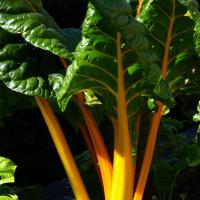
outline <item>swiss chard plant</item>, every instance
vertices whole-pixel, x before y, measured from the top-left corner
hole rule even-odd
[[[48,127],[60,157],[77,200],[87,200],[91,198],[85,187],[80,174],[58,120],[49,102],[56,102],[62,112],[67,112],[72,103],[77,105],[75,121],[78,129],[80,129],[100,179],[106,200],[142,200],[150,168],[160,122],[164,114],[168,112],[176,103],[176,96],[183,94],[188,95],[192,94],[199,95],[200,81],[199,67],[200,41],[200,15],[197,0],[141,0],[137,1],[121,0],[93,0],[89,2],[86,16],[80,30],[67,27],[63,30],[58,26],[54,20],[44,9],[40,0],[5,0],[0,3],[0,81],[8,88],[25,95],[34,96]],[[96,107],[100,108],[104,116],[108,118],[112,124],[114,135],[110,142],[114,144],[111,150],[106,145],[98,126],[98,115]],[[141,145],[141,137],[146,138],[146,142]],[[4,98],[2,92],[0,98]]]

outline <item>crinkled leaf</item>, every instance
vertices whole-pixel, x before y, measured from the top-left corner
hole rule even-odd
[[[0,156],[0,185],[7,183],[13,183],[14,181],[14,174],[16,169],[16,165],[10,160],[6,158]]]
[[[64,109],[70,97],[74,94],[84,90],[91,90],[97,94],[104,105],[109,115],[115,118],[116,116],[116,99],[118,83],[117,70],[117,45],[116,41],[117,33],[117,29],[96,11],[90,3],[86,18],[83,25],[82,39],[75,51],[75,61],[69,66],[62,86],[57,96],[60,106]],[[145,78],[145,74],[148,74],[146,68],[139,65],[134,69],[134,65],[137,60],[137,56],[131,48],[125,42],[122,49],[123,53],[125,77],[125,86],[129,118],[130,117],[134,116],[137,111],[141,108],[143,100],[142,94],[146,94],[151,86]],[[138,31],[134,29],[132,31]]]
[[[25,40],[33,45],[42,49],[47,50],[59,56],[67,58],[72,58],[70,52],[68,48],[68,44],[70,40],[68,41],[63,32],[59,28],[55,22],[42,7],[42,1],[40,0],[30,1],[32,0],[5,0],[0,3],[0,26],[5,30],[15,34],[20,34]]]
[[[22,39],[15,35],[11,34],[7,32],[0,28],[0,38],[2,39],[0,43],[0,80],[2,80],[7,87],[17,92],[33,96],[41,96],[46,98],[54,95],[53,89],[56,88],[57,83],[51,81],[48,76],[48,72],[52,69],[47,69],[43,67],[43,63],[40,61],[45,55],[40,49],[34,48],[30,45],[24,42]]]
[[[18,200],[18,199],[17,195],[2,195],[1,197],[0,195],[0,200]]]

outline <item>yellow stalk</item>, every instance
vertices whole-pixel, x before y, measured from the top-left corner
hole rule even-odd
[[[105,197],[106,200],[110,200],[111,187],[112,175],[112,165],[108,154],[107,149],[100,132],[94,118],[93,119],[92,113],[88,110],[86,106],[84,106],[84,93],[78,93],[80,94],[76,94],[76,96],[77,102],[82,112],[93,144],[96,154],[101,175],[101,177],[103,185]],[[68,67],[64,59],[60,57],[60,60],[64,68],[67,69]],[[88,148],[90,148],[89,145]],[[94,160],[93,160],[94,162],[96,161]]]
[[[83,102],[84,98],[83,93],[80,93],[76,95],[78,103],[80,107],[82,112],[89,131],[96,153],[101,174],[103,185],[105,195],[105,199],[108,200],[110,200],[111,185],[112,175],[112,167],[108,153],[104,142],[95,120],[89,110],[83,104]]]
[[[127,107],[125,95],[124,84],[124,74],[121,46],[121,34],[117,32],[117,47],[118,69],[118,82],[117,105],[117,111],[118,115],[117,124],[117,132],[115,141],[114,152],[113,174],[112,181],[111,200],[131,200],[133,196],[133,174],[132,155],[131,140],[129,130],[128,120],[127,113]]]
[[[47,125],[58,153],[60,157],[67,175],[72,188],[75,196],[76,200],[89,200],[89,197],[86,190],[79,172],[74,160],[71,152],[64,135],[60,125],[52,109],[47,100],[45,100],[39,97],[35,97],[36,101],[45,121]]]
[[[152,120],[148,139],[144,157],[140,174],[137,186],[133,200],[142,200],[143,195],[148,175],[151,163],[155,145],[156,139],[161,118],[162,118],[162,110],[164,105],[161,102],[157,101],[158,109],[157,113],[153,116]],[[162,77],[165,81],[167,78],[167,72],[169,56],[169,51],[170,47],[171,39],[175,17],[175,0],[173,0],[173,3],[172,16],[170,17],[170,21],[169,28],[165,44],[165,48],[162,65]]]

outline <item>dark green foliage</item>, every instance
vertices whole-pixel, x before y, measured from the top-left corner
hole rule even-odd
[[[195,135],[191,133],[188,135],[182,131],[184,123],[174,119],[168,118],[164,118],[161,123],[160,129],[160,133],[158,143],[152,168],[153,182],[156,189],[156,194],[160,200],[173,200],[173,193],[176,188],[176,182],[179,174],[188,168],[194,168],[200,165],[200,150],[199,146],[195,141]]]
[[[58,26],[54,21],[42,7],[42,3],[40,0],[36,1],[29,1],[17,0],[13,2],[12,0],[5,0],[0,5],[0,25],[3,29],[7,31],[15,34],[19,34],[28,42],[37,47],[50,51],[55,54],[63,57],[68,58],[69,52],[67,45],[67,40],[61,30]]]
[[[54,105],[55,111],[63,116],[73,127],[76,133],[80,124],[84,122],[79,109],[74,100],[73,95],[83,91],[86,95],[85,104],[90,107],[98,123],[103,121],[107,117],[113,120],[117,120],[117,98],[118,86],[117,32],[122,35],[122,43],[121,47],[123,60],[125,88],[128,116],[134,144],[136,136],[135,127],[135,121],[138,115],[147,116],[141,124],[145,124],[141,132],[145,132],[144,139],[149,125],[148,117],[157,110],[156,99],[165,104],[168,112],[175,104],[175,97],[182,95],[200,95],[200,16],[197,0],[144,0],[140,15],[135,18],[137,0],[90,0],[86,16],[80,30],[69,27],[59,27],[54,20],[43,8],[42,0],[5,0],[0,2],[0,127],[3,119],[9,117],[18,109],[33,106],[33,99],[25,98],[23,94],[30,96],[39,96],[49,99]],[[179,134],[182,124],[171,119],[162,121],[160,132],[160,142],[164,144],[157,152],[153,168],[154,182],[158,191],[159,198],[163,199],[170,198],[175,187],[176,178],[180,172],[188,167],[195,167],[200,164],[200,149],[195,143],[188,144],[188,138]],[[95,179],[89,174],[93,167],[88,154],[82,154],[77,160],[89,189]],[[92,199],[101,199],[102,192],[95,188],[92,192]],[[69,66],[64,76],[64,69],[60,62],[60,58],[64,59]],[[193,118],[199,121],[199,112]],[[166,151],[169,155],[165,158],[161,157]],[[36,192],[35,200],[39,197],[40,191]],[[29,192],[34,193],[34,188],[28,188]],[[164,74],[163,66],[167,67],[166,74]],[[65,1],[62,6],[70,5]],[[98,191],[99,197],[95,196]],[[24,192],[20,190],[19,195]],[[65,112],[61,113],[60,109]]]

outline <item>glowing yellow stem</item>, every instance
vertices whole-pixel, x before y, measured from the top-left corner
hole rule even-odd
[[[141,7],[142,9],[143,0],[139,0],[137,9],[136,14],[136,16],[139,16],[140,15]]]
[[[59,123],[52,109],[47,100],[45,100],[39,97],[35,97],[37,103],[40,109],[44,119],[47,125],[58,153],[60,157],[72,188],[75,196],[76,200],[89,200],[89,197],[86,190],[79,172],[74,160],[71,152],[64,135]]]
[[[105,197],[106,200],[110,200],[111,187],[112,175],[112,166],[107,150],[106,146],[99,130],[94,118],[93,119],[92,113],[88,110],[86,106],[84,106],[84,93],[78,93],[80,94],[76,94],[77,103],[78,103],[83,114],[87,127],[89,131],[90,136],[92,140],[93,145],[96,153],[96,155],[98,162],[101,175],[101,177],[103,185]],[[65,69],[69,68],[68,67],[64,59],[60,57],[60,60]],[[89,150],[90,148],[90,146],[86,146],[88,147]],[[93,160],[94,162],[96,161],[94,160]]]
[[[111,185],[112,175],[112,167],[108,153],[104,142],[100,132],[96,123],[91,113],[90,112],[83,104],[84,97],[82,93],[80,93],[76,95],[77,99],[87,125],[92,141],[93,142],[97,157],[100,170],[103,184],[104,189],[105,197],[106,200],[110,200]]]
[[[121,46],[121,34],[117,32],[117,46],[118,68],[118,82],[117,105],[117,111],[118,115],[117,128],[117,132],[115,142],[114,153],[113,174],[112,183],[111,200],[131,200],[133,196],[133,174],[132,155],[131,140],[129,130],[128,120],[127,113],[127,107],[125,95],[124,84],[124,74]]]

